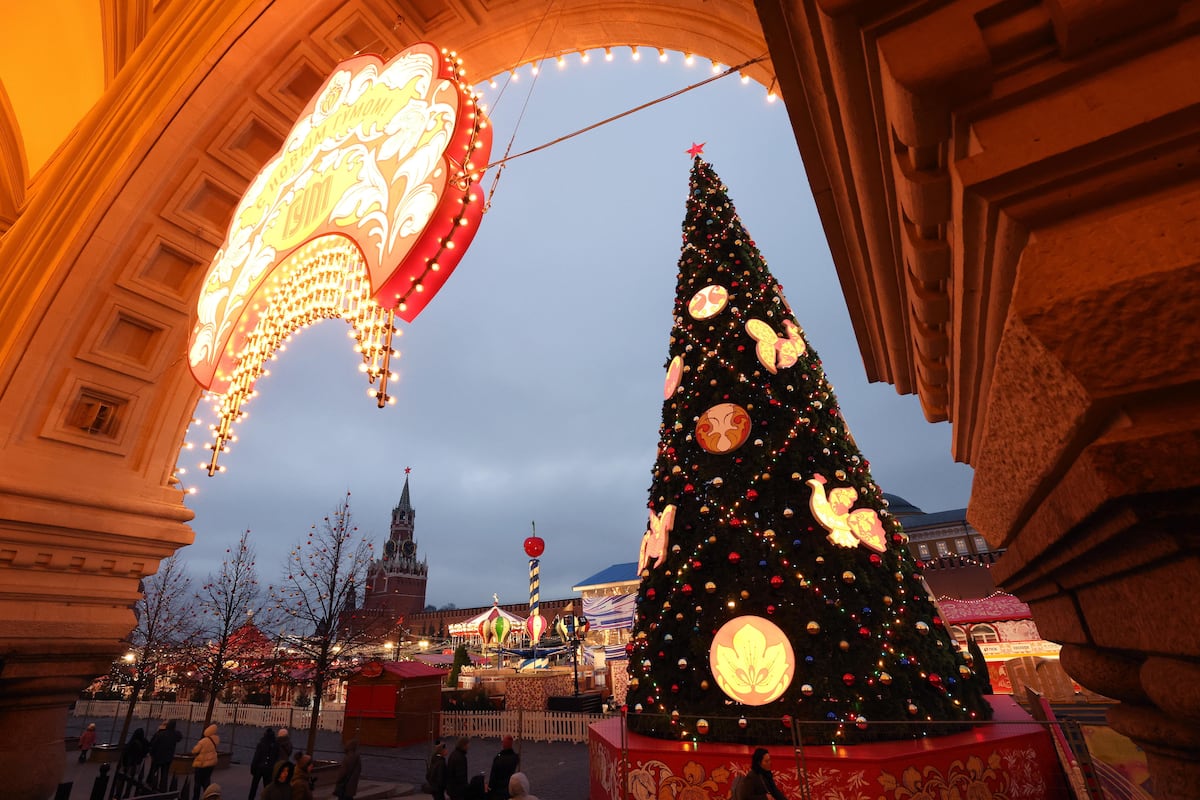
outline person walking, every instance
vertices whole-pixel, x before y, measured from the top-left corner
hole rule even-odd
[[[166,720],[159,728],[149,742],[150,770],[146,780],[147,784],[161,792],[166,792],[172,762],[174,758],[178,744],[182,739],[182,733],[176,730],[176,720]]]
[[[250,763],[251,779],[248,800],[254,800],[260,783],[264,786],[269,785],[272,779],[274,766],[279,759],[279,750],[275,730],[271,728],[266,728],[257,744]]]
[[[509,778],[508,791],[509,797],[515,800],[538,800],[538,798],[530,793],[530,783],[526,774],[522,772],[516,772]]]
[[[344,744],[344,758],[335,776],[334,797],[340,800],[353,800],[356,793],[361,773],[361,759],[358,752],[358,743],[356,739],[351,739]]]
[[[311,771],[313,764],[313,758],[307,754],[301,754],[296,757],[295,769],[291,783],[291,800],[314,800]]]
[[[770,753],[765,748],[759,747],[753,752],[750,770],[735,787],[733,800],[765,800],[769,797],[775,800],[786,800],[782,791],[777,787],[770,769],[771,763]]]
[[[469,774],[467,756],[469,741],[468,737],[460,737],[457,741],[454,749],[447,758],[446,771],[445,794],[451,800],[465,800],[469,783],[468,774]]]
[[[505,735],[501,741],[501,749],[493,759],[487,783],[487,794],[493,800],[509,800],[509,780],[520,768],[520,757],[513,749],[514,738],[510,735]]]
[[[435,800],[445,800],[446,783],[447,779],[446,744],[440,740],[434,743],[434,750],[427,765],[426,774],[426,782],[429,792]]]
[[[79,763],[86,763],[91,750],[94,746],[96,741],[96,728],[95,723],[89,723],[79,739]]]
[[[123,773],[131,778],[135,777],[144,760],[149,748],[149,743],[145,736],[144,729],[139,727],[134,732],[123,748],[120,761],[120,766]]]
[[[279,760],[274,765],[270,774],[270,782],[264,786],[260,800],[291,800],[292,794],[291,783],[295,768],[292,762],[285,760]]]
[[[216,724],[211,724],[204,729],[203,735],[190,751],[194,758],[192,763],[195,782],[193,792],[193,800],[200,798],[202,792],[211,782],[211,776],[218,760],[217,747],[219,743],[218,728]]]
[[[293,749],[293,745],[288,730],[284,728],[280,728],[277,732],[276,737],[278,752],[278,760],[291,760]]]

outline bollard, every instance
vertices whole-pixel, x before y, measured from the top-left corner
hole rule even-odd
[[[101,764],[99,774],[95,780],[91,791],[90,800],[103,800],[107,789],[108,781],[108,774],[110,767],[110,763]]]

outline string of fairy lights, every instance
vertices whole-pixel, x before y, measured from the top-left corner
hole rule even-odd
[[[206,391],[202,399],[210,406],[213,421],[207,425],[212,440],[205,445],[210,457],[200,465],[210,476],[227,470],[218,460],[239,439],[233,428],[248,419],[247,405],[257,394],[253,383],[270,372],[263,365],[285,350],[289,341],[305,327],[321,319],[342,318],[352,325],[350,336],[356,340],[355,349],[365,360],[360,370],[368,376],[367,394],[381,407],[396,403],[387,386],[398,379],[391,362],[401,354],[391,346],[392,337],[402,334],[393,312],[381,308],[369,295],[362,258],[352,247],[329,247],[320,258],[315,248],[304,257],[318,258],[318,262],[296,261],[287,272],[291,280],[273,290],[271,303],[281,303],[283,307],[261,318],[251,331],[228,376],[228,388],[222,392]],[[678,56],[689,68],[707,60],[713,77],[523,153],[506,157],[505,161],[542,149],[730,74],[739,74],[741,84],[750,84],[751,78],[744,69],[763,60],[762,56],[732,67],[687,53],[633,44],[605,46],[598,61],[612,63],[618,50],[627,49],[629,61],[640,61],[645,48],[657,52],[657,62],[665,64]],[[566,69],[573,53],[581,64],[588,64],[602,49],[555,51],[500,73],[509,81],[518,81],[523,69],[535,78],[545,63],[552,61],[558,70]],[[426,278],[440,269],[440,253],[457,247],[452,234],[441,241],[438,254],[427,261],[423,273],[394,306],[403,312],[409,294],[423,292]],[[467,157],[456,181],[476,182],[484,170],[496,164],[474,164]],[[481,87],[473,90],[462,85],[468,107],[488,110]],[[183,492],[194,495],[199,487],[184,482],[189,469],[180,463],[171,476]],[[455,53],[449,54],[457,63],[459,78],[465,78],[464,60]],[[778,99],[773,84],[766,91],[766,102],[773,103]],[[182,448],[181,455],[196,448],[189,436]],[[193,428],[206,425],[199,414],[190,421]],[[485,84],[494,90],[502,85],[495,76]],[[455,225],[466,225],[462,210],[454,219]],[[471,150],[478,146],[476,136],[472,135]],[[464,205],[475,200],[474,193],[464,200]],[[487,125],[485,115],[479,115],[480,125]]]

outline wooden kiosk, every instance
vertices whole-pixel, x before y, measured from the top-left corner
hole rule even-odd
[[[447,671],[416,661],[370,661],[348,683],[342,741],[357,739],[362,746],[401,746],[434,739],[440,734],[441,689]]]

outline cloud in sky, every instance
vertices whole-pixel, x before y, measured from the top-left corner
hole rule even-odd
[[[229,471],[210,480],[197,467],[202,449],[184,452],[196,542],[182,553],[197,575],[216,569],[225,548],[250,529],[263,582],[274,581],[289,548],[351,491],[356,524],[378,545],[383,541],[409,465],[419,551],[429,562],[428,603],[464,607],[528,599],[527,559],[521,546],[533,520],[547,544],[541,567],[543,599],[569,597],[574,584],[611,564],[635,560],[643,529],[661,412],[663,371],[672,312],[692,142],[708,142],[705,151],[818,354],[877,484],[928,511],[964,507],[970,494],[971,470],[950,458],[950,426],[925,423],[916,397],[901,397],[887,384],[869,384],[783,103],[767,104],[762,87],[729,77],[511,163],[502,173],[475,241],[441,292],[412,324],[403,326],[396,405],[380,411],[369,397],[345,322],[328,321],[301,332],[273,364],[222,462]],[[676,52],[670,62],[591,59],[559,71],[549,61],[534,83],[527,67],[504,91],[484,89],[495,128],[493,160],[528,149],[710,76],[707,61],[688,68]],[[188,438],[199,445],[207,433],[200,425]],[[491,192],[497,169],[482,184]]]

